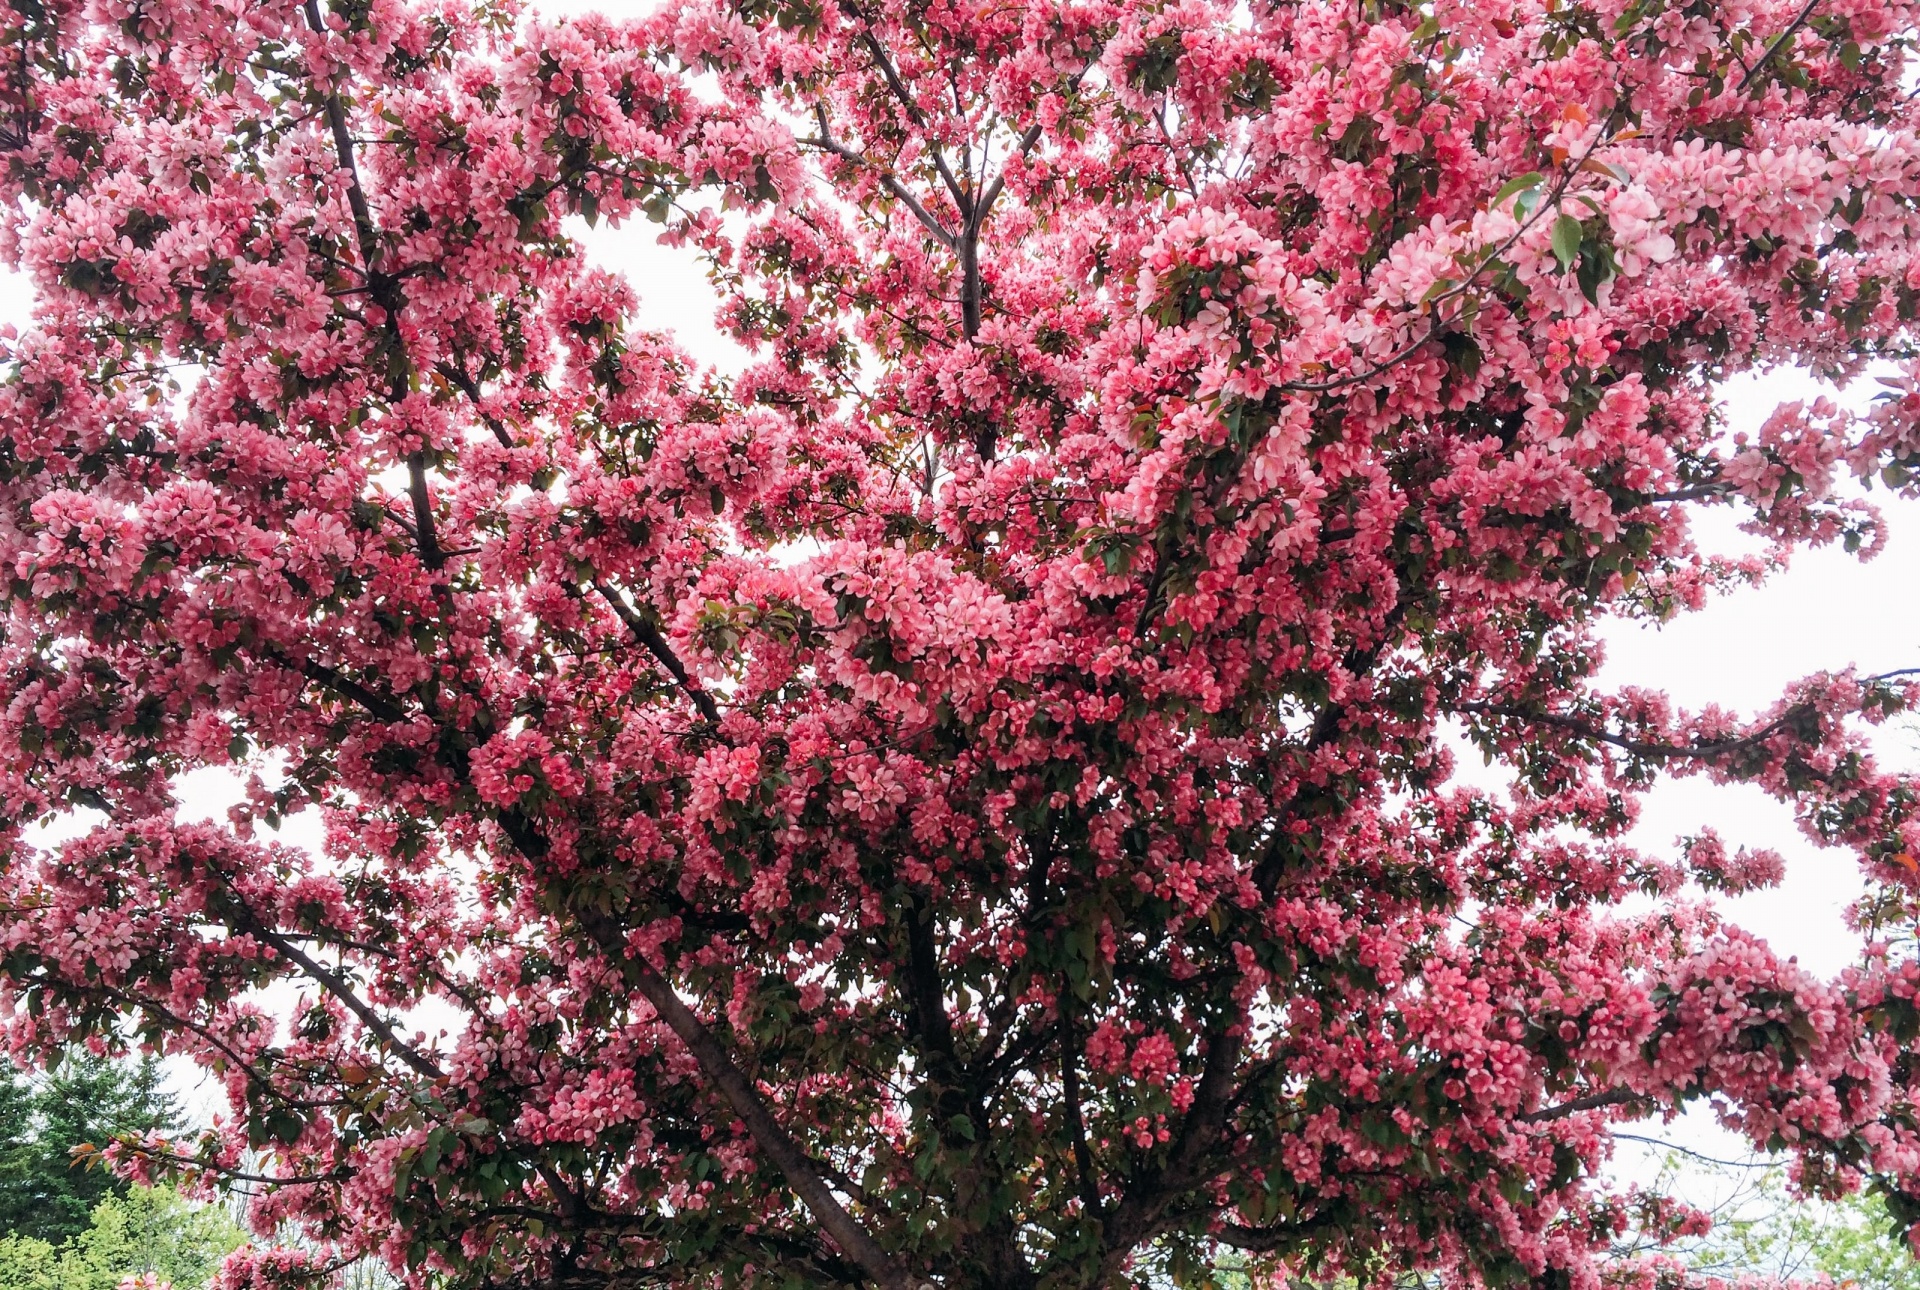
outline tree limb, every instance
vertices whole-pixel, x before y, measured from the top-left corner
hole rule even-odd
[[[400,1038],[387,1020],[356,994],[343,977],[325,966],[280,934],[266,927],[244,911],[238,922],[240,930],[264,942],[285,960],[295,965],[335,997],[410,1068],[427,1079],[438,1079],[444,1073],[439,1065]]]
[[[595,580],[592,585],[636,638],[672,677],[708,723],[717,724],[720,719],[719,709],[709,693],[692,677],[658,628],[630,606],[622,595],[605,584]]]
[[[1613,1089],[1576,1098],[1566,1103],[1521,1114],[1515,1117],[1516,1122],[1522,1124],[1535,1124],[1552,1122],[1586,1111],[1627,1104],[1644,1100],[1644,1096],[1625,1089]]]
[[[820,122],[820,136],[813,138],[806,138],[799,141],[820,149],[851,163],[874,171],[882,187],[905,206],[947,252],[957,252],[958,242],[954,235],[890,172],[863,154],[832,139],[826,128],[824,109],[816,105],[816,115]]]
[[[631,981],[690,1051],[718,1092],[745,1124],[758,1146],[785,1176],[795,1192],[843,1251],[884,1290],[913,1290],[910,1277],[833,1195],[809,1156],[773,1116],[766,1103],[711,1032],[685,1004],[667,980],[648,961],[625,952],[624,936],[615,941]]]
[[[1808,0],[1792,23],[1771,42],[1760,58],[1745,74],[1735,89],[1735,95],[1744,93],[1758,74],[1769,65],[1789,40],[1810,20],[1820,0]]]
[[[720,1042],[681,999],[663,975],[644,959],[630,953],[624,931],[609,918],[585,915],[581,924],[601,953],[622,966],[635,987],[688,1048],[710,1082],[748,1128],[756,1143],[786,1178],[790,1187],[840,1247],[883,1290],[915,1290],[915,1283],[842,1204],[827,1185],[815,1163],[779,1122]],[[530,861],[539,862],[551,851],[547,840],[529,816],[513,806],[494,809],[494,818],[515,848]],[[399,709],[351,682],[330,675],[323,666],[311,663],[312,673],[275,652],[277,660],[310,676],[317,671],[331,688],[361,703],[380,720],[400,720]],[[469,770],[465,755],[455,755],[454,771],[465,779]]]

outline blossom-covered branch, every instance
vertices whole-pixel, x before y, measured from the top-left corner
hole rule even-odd
[[[356,1257],[436,1287],[922,1285],[974,1290],[1205,1284],[1222,1249],[1267,1277],[1434,1277],[1457,1287],[1667,1285],[1673,1268],[1616,1233],[1679,1233],[1695,1218],[1605,1180],[1614,1125],[1703,1101],[1819,1193],[1875,1185],[1902,1225],[1918,1224],[1920,785],[1878,755],[1872,729],[1920,703],[1910,668],[1864,677],[1842,658],[1749,717],[1600,683],[1602,624],[1686,613],[1824,543],[1871,556],[1920,490],[1920,147],[1906,2],[1068,3],[1014,8],[725,0],[557,23],[498,4],[17,0],[0,11],[0,253],[35,285],[33,325],[0,334],[0,989],[16,1054],[140,1045],[202,1065],[231,1109],[196,1140],[111,1143],[115,1168],[246,1187],[259,1241],[222,1271],[221,1290],[317,1286]],[[1721,919],[1709,899],[1779,880],[1775,840],[1700,828],[1666,850],[1626,841],[1645,793],[1676,774],[1757,785],[1868,877],[1862,962],[1824,982]],[[637,285],[590,265],[573,221],[648,229],[709,267],[718,322],[751,356],[724,376],[637,322]],[[1715,392],[1732,375],[1789,363],[1845,380],[1877,363],[1884,394],[1861,411],[1816,398],[1735,432]],[[182,775],[217,767],[243,787],[225,819],[184,819]],[[1697,537],[1703,510],[1734,516],[1760,553],[1724,557]],[[1498,796],[1455,780],[1459,730],[1512,784]],[[320,1254],[275,1247],[291,1224]]]

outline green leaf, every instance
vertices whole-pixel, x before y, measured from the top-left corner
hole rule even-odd
[[[1563,213],[1554,220],[1551,233],[1551,246],[1563,272],[1570,268],[1578,256],[1584,233],[1583,223],[1573,216]]]
[[[1544,181],[1544,177],[1540,172],[1534,171],[1512,178],[1497,191],[1490,205],[1497,208],[1514,195],[1530,189],[1537,189]]]
[[[298,1112],[288,1109],[277,1109],[267,1115],[264,1125],[267,1136],[272,1140],[287,1144],[295,1142],[307,1126],[307,1119]]]

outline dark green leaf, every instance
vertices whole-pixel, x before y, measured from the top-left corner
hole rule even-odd
[[[1568,214],[1563,213],[1554,220],[1551,232],[1551,248],[1564,273],[1572,266],[1578,256],[1584,233],[1583,222]]]

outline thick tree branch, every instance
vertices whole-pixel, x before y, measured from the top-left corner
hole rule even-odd
[[[1082,1048],[1077,1029],[1063,1019],[1059,1037],[1062,1072],[1062,1092],[1065,1117],[1071,1141],[1081,1201],[1087,1215],[1097,1220],[1103,1217],[1104,1206],[1100,1195],[1095,1166],[1088,1143],[1083,1111],[1078,1066],[1082,1056]]]
[[[1179,1195],[1206,1180],[1204,1164],[1220,1139],[1233,1089],[1234,1074],[1243,1046],[1244,1018],[1237,1024],[1217,1028],[1210,1034],[1201,1077],[1191,1106],[1183,1117],[1166,1166],[1136,1179],[1103,1224],[1104,1270],[1111,1274],[1153,1233],[1165,1209]]]
[[[747,1126],[757,1145],[784,1175],[793,1190],[840,1247],[883,1290],[913,1290],[914,1282],[834,1195],[814,1162],[779,1122],[715,1036],[681,1000],[665,977],[648,962],[631,954],[623,930],[609,919],[588,915],[581,922],[599,951],[623,966],[639,992],[686,1045],[713,1086]],[[540,862],[551,848],[533,820],[516,808],[497,808],[493,816],[513,845],[530,861]],[[287,663],[307,675],[324,677],[327,688],[357,700],[380,720],[399,720],[398,709],[315,663],[304,667]],[[466,777],[466,757],[456,756],[455,770]]]
[[[1214,1235],[1224,1244],[1236,1249],[1251,1252],[1270,1252],[1288,1241],[1296,1233],[1290,1228],[1260,1229],[1232,1223],[1220,1224]]]
[[[354,158],[354,147],[343,103],[337,90],[329,87],[324,100],[324,111],[339,164],[348,177],[347,199],[354,220],[364,271],[371,279],[379,270],[381,251],[369,203],[359,178]],[[325,37],[327,29],[318,0],[305,0],[304,11],[309,26],[316,35]]]
[[[955,1057],[952,1029],[944,997],[944,988],[931,915],[924,902],[916,895],[909,900],[903,919],[908,947],[907,980],[914,1030],[928,1051],[948,1061]]]
[[[417,547],[423,564],[430,570],[437,570],[444,566],[446,556],[438,540],[426,475],[426,461],[424,452],[416,450],[408,455],[409,484],[408,488],[414,520]]]
[[[344,105],[337,88],[327,88],[324,109],[339,167],[348,178],[347,196],[371,298],[385,312],[385,341],[399,357],[398,369],[392,373],[389,403],[399,403],[410,390],[412,369],[399,328],[399,315],[404,305],[397,278],[381,273],[382,250],[376,225],[358,171]],[[435,572],[444,566],[446,557],[438,538],[427,481],[427,461],[424,447],[410,452],[407,458],[408,484],[418,551],[424,567]],[[309,26],[316,35],[324,36],[327,29],[317,0],[305,0],[304,10]]]
[[[392,949],[345,937],[300,933],[281,933],[292,943],[310,942],[324,947],[345,950],[405,966],[422,974],[476,1015],[486,1013],[487,1005],[484,1000],[437,968],[409,961]]]
[[[910,120],[931,138],[934,132],[930,122],[921,109],[882,46],[871,31],[872,19],[855,7],[848,4],[845,10],[867,24],[868,30],[862,32],[860,39],[894,95],[908,113]],[[964,221],[971,218],[973,205],[969,189],[961,184],[949,167],[940,149],[930,142],[926,148]]]
[[[398,703],[377,694],[334,669],[313,660],[295,660],[275,646],[268,646],[261,651],[269,659],[362,708],[378,720],[388,724],[397,724],[407,719],[407,713]]]
[[[636,988],[687,1047],[714,1088],[741,1119],[759,1147],[834,1241],[883,1290],[915,1290],[913,1281],[831,1191],[814,1161],[773,1115],[762,1096],[734,1062],[719,1040],[680,998],[666,978],[646,960],[631,953],[623,930],[609,918],[588,914],[581,917],[582,926],[601,953],[622,967]],[[547,841],[528,816],[512,807],[497,811],[496,819],[517,849],[530,860],[539,861],[549,852]]]
[[[759,1147],[788,1180],[789,1185],[841,1248],[883,1290],[912,1290],[913,1280],[834,1196],[812,1160],[772,1114],[765,1101],[704,1024],[689,1009],[663,975],[643,959],[625,952],[624,937],[614,936],[614,946],[637,989],[688,1048],[712,1084],[747,1127]]]

